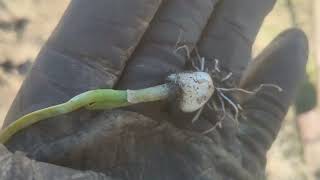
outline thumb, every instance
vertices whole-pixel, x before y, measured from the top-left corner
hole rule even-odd
[[[254,95],[242,101],[242,105],[244,109],[242,120],[241,118],[240,133],[239,138],[242,143],[261,164],[264,165],[266,152],[270,147],[276,136],[280,128],[282,120],[287,112],[290,104],[296,94],[298,87],[304,76],[308,53],[308,42],[304,33],[297,29],[290,29],[280,34],[257,58],[249,67],[241,82],[241,88],[248,89],[253,89],[260,86],[262,84],[273,84],[282,88],[281,92],[275,88],[269,87],[262,88],[261,90]]]
[[[63,180],[71,179],[76,180],[94,180],[98,179],[105,180],[113,180],[114,178],[107,176],[103,174],[90,171],[80,171],[64,167],[54,165],[35,161],[28,158],[23,154],[18,152],[14,153],[9,152],[1,143],[0,146],[0,180],[9,180],[13,179],[18,180],[30,179],[39,180],[44,178],[48,180],[54,180],[58,179]]]

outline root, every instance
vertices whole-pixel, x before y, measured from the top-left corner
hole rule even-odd
[[[209,129],[203,132],[202,134],[207,134],[213,131],[218,127],[222,128],[222,124],[223,120],[225,120],[227,116],[234,120],[234,122],[238,124],[239,122],[240,112],[244,110],[239,103],[235,102],[229,97],[224,92],[239,92],[247,94],[255,94],[262,90],[262,89],[266,87],[270,87],[274,88],[280,92],[284,90],[277,85],[273,84],[262,84],[254,90],[248,90],[240,88],[235,88],[237,87],[232,88],[218,87],[226,84],[232,77],[234,73],[230,72],[226,75],[226,73],[221,71],[219,63],[220,63],[218,59],[214,59],[213,69],[209,72],[209,70],[206,66],[206,59],[200,56],[197,48],[195,46],[194,51],[195,57],[191,61],[192,68],[196,71],[201,71],[206,72],[210,73],[213,78],[216,82],[215,83],[216,96],[211,98],[211,100],[206,103],[202,108],[198,110],[192,119],[192,123],[195,123],[200,117],[203,111],[204,107],[206,107],[213,111],[220,111],[218,117],[218,121],[211,125],[214,125]],[[189,50],[187,46],[182,46],[178,48],[177,47],[176,51],[180,49],[185,49],[189,55]],[[227,107],[230,107],[234,113],[228,115]],[[219,102],[217,105],[217,101]]]
[[[185,50],[187,54],[187,58],[190,59],[190,51],[188,46],[186,45],[179,46],[179,44],[180,44],[182,40],[182,37],[183,31],[181,30],[180,29],[178,39],[175,45],[174,52],[175,54],[179,52],[177,51],[184,50]]]
[[[191,64],[194,69],[198,71],[201,71],[201,69],[197,67],[197,65],[193,62],[195,61],[191,61]]]
[[[174,52],[176,53],[180,50],[185,50],[187,54],[187,57],[189,60],[190,56],[190,51],[187,45],[184,45],[177,47]]]
[[[226,115],[225,103],[224,102],[223,98],[220,96],[218,96],[222,109],[222,113],[223,113],[221,120],[224,120]]]
[[[196,46],[194,49],[194,50],[198,60],[202,59],[201,58],[201,57],[197,48]]]
[[[257,92],[261,90],[262,88],[267,87],[271,87],[275,88],[280,92],[284,91],[283,90],[280,86],[273,84],[261,84],[259,87],[254,90],[255,91]]]
[[[233,74],[231,71],[227,76],[222,79],[221,82],[223,82],[230,79]]]
[[[222,91],[218,90],[217,90],[220,96],[224,99],[232,106],[235,111],[235,114],[234,119],[237,123],[238,122],[239,112],[239,110],[237,104],[235,103],[225,95]]]
[[[213,73],[216,71],[219,72],[221,72],[221,69],[219,67],[219,60],[218,59],[214,59],[215,63]]]
[[[201,64],[200,62],[201,67],[201,71],[204,71],[205,67],[205,58],[203,56],[201,59]]]
[[[221,129],[222,125],[221,121],[217,122],[214,126],[207,130],[201,133],[204,135],[205,135],[215,130],[216,130],[217,127],[220,127]]]
[[[226,113],[225,104],[223,98],[220,96],[218,96],[221,107],[222,113],[222,117],[220,118],[219,116],[219,121],[214,124],[213,127],[212,127],[209,129],[201,133],[205,135],[215,130],[217,127],[222,128],[222,122],[225,118],[226,117]],[[212,110],[214,110],[213,107]]]
[[[204,106],[200,108],[197,112],[193,118],[191,122],[194,123],[198,120],[204,108]]]
[[[205,72],[205,58],[200,56],[197,48],[195,46],[194,51],[196,55],[196,58],[193,60],[191,60],[191,64],[192,66],[195,70]],[[195,62],[196,61],[198,62]]]
[[[179,31],[179,35],[175,45],[174,49],[177,49],[180,43],[182,38],[183,30],[180,29]]]
[[[261,84],[260,86],[252,91],[247,90],[240,88],[217,88],[218,90],[226,92],[235,91],[242,92],[248,94],[254,94],[258,92],[265,87],[271,87],[276,89],[280,92],[284,91],[283,90],[282,88],[277,85],[273,84]]]

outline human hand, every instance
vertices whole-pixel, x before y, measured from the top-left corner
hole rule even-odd
[[[274,41],[243,74],[251,57],[251,47],[263,19],[275,2],[271,0],[263,0],[234,2],[230,0],[225,0],[218,3],[213,0],[194,1],[178,0],[169,1],[151,0],[86,1],[79,0],[72,2],[63,19],[40,54],[30,74],[25,81],[6,119],[6,125],[26,113],[65,101],[84,91],[100,88],[131,89],[142,88],[162,83],[169,73],[186,70],[187,55],[181,51],[175,52],[177,40],[181,34],[180,45],[187,45],[191,52],[196,44],[200,55],[204,57],[208,63],[215,58],[220,60],[222,68],[233,73],[235,83],[245,89],[251,89],[265,83],[278,85],[285,91],[281,93],[269,88],[264,89],[253,96],[241,98],[243,109],[239,127],[231,118],[226,118],[222,123],[222,129],[218,128],[205,135],[201,133],[212,126],[211,120],[216,121],[217,117],[205,111],[195,124],[187,117],[175,116],[167,108],[167,102],[144,104],[123,110],[103,112],[90,112],[82,110],[37,124],[16,135],[6,146],[12,151],[19,150],[25,152],[28,157],[36,160],[81,170],[92,170],[104,173],[114,178],[133,179],[210,179],[214,178],[257,179],[263,175],[265,160],[265,154],[275,137],[304,71],[307,53],[307,43],[303,34],[297,30],[287,31]],[[50,171],[51,165],[46,169]]]

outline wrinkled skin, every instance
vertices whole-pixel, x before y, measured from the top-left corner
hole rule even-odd
[[[11,152],[22,151],[24,155],[20,153],[12,154],[2,147],[0,166],[1,179],[25,179],[29,177],[35,179],[104,179],[188,180],[195,179],[244,179],[264,179],[265,157],[280,128],[281,122],[304,74],[307,55],[307,39],[300,30],[292,29],[281,34],[251,64],[251,47],[263,20],[274,5],[274,0],[245,0],[239,1],[227,0],[122,0],[73,0],[58,26],[40,53],[30,73],[24,82],[5,120],[5,127],[22,115],[38,109],[63,102],[76,95],[87,90],[100,88],[129,89],[143,88],[163,83],[166,76],[173,72],[186,71],[187,57],[183,51],[173,52],[180,33],[182,44],[186,44],[191,51],[195,45],[208,64],[212,63],[213,58],[218,58],[224,70],[233,72],[233,78],[237,86],[247,89],[251,89],[263,83],[278,84],[285,91],[279,92],[272,88],[266,88],[255,95],[240,97],[243,110],[239,125],[230,118],[225,119],[219,128],[206,135],[201,133],[212,126],[209,122],[216,121],[216,115],[205,112],[195,124],[190,123],[190,114],[177,114],[169,108],[168,102],[144,104],[120,110],[91,112],[82,110],[36,124],[13,137],[6,146]]]

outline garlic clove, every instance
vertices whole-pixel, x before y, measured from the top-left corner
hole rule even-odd
[[[183,73],[173,74],[168,77],[168,80],[178,85],[181,91],[179,94],[180,97],[178,98],[180,102],[179,103],[180,109],[184,112],[193,112],[199,109],[210,99],[214,92],[214,87],[212,79],[208,73],[204,72],[185,72]]]

